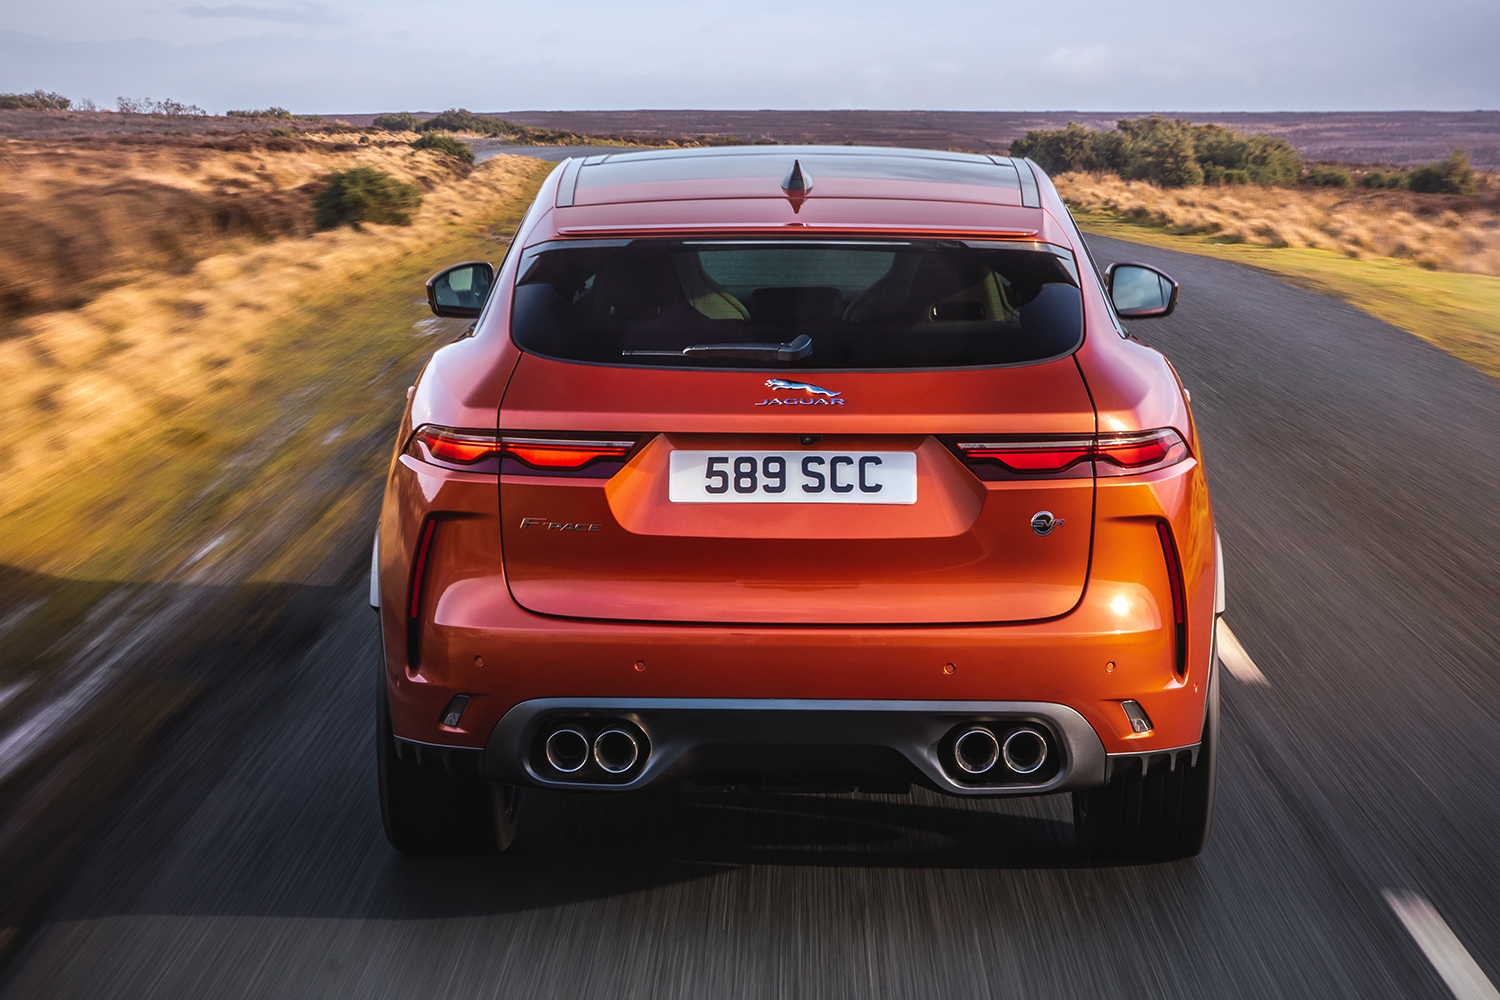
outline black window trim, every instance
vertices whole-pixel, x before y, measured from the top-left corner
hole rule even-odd
[[[835,242],[852,239],[864,244],[910,245],[915,242],[956,242],[975,249],[1010,249],[1051,254],[1062,262],[1082,293],[1081,279],[1074,252],[1069,248],[1048,241],[1029,239],[989,239],[982,237],[892,237],[887,240],[876,234],[844,233],[812,234],[725,234],[724,241],[706,234],[689,233],[603,238],[554,238],[522,248],[513,289],[522,283],[529,268],[528,260],[547,250],[565,247],[581,248],[626,246],[639,240],[690,243],[772,243]],[[844,374],[861,373],[882,374],[996,370],[1027,367],[1055,362],[1075,355],[1087,340],[1086,302],[1080,302],[1083,316],[1078,342],[1066,351],[1037,360],[986,365],[885,368],[798,368],[796,372],[816,374]],[[612,369],[726,373],[763,373],[774,369],[761,368],[658,365],[637,363],[626,365],[610,362],[587,361],[545,354],[516,342],[508,318],[505,328],[513,346],[522,353],[557,363]],[[1087,247],[1074,225],[1074,234],[1087,255]],[[1090,255],[1089,260],[1097,276],[1097,266]],[[492,289],[490,300],[497,298]]]

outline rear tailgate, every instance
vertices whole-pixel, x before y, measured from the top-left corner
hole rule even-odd
[[[1063,615],[1080,600],[1088,573],[1094,484],[1087,461],[1070,475],[981,481],[946,445],[955,436],[1093,435],[1095,413],[1072,359],[1021,367],[933,372],[801,373],[819,391],[769,386],[766,373],[612,367],[566,363],[525,355],[516,371],[498,417],[502,435],[570,433],[640,440],[626,466],[607,479],[550,475],[509,462],[501,478],[502,545],[509,587],[520,605],[535,612],[580,618],[742,623],[942,623],[1020,621]],[[1059,527],[1038,535],[1031,521],[1041,511],[1051,512]],[[680,476],[673,488],[674,452]]]

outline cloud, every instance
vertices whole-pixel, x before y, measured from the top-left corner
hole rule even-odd
[[[1101,75],[1107,67],[1109,56],[1108,46],[1102,44],[1092,44],[1057,47],[1049,56],[1048,63],[1063,75],[1071,77],[1095,77]]]
[[[193,18],[231,18],[269,22],[312,25],[331,25],[343,23],[346,19],[323,5],[310,3],[287,7],[258,7],[235,3],[216,7],[194,6],[182,8],[182,13]]]
[[[1061,109],[1074,111],[1199,113],[1226,110],[1475,109],[1500,105],[1500,3],[1470,10],[1477,0],[1436,0],[1435,10],[1466,10],[1463,33],[1451,30],[1456,16],[1350,18],[1337,0],[1326,7],[1300,0],[1269,0],[1259,8],[1195,3],[1166,19],[1140,16],[1170,0],[1078,0],[1085,30],[1061,34],[1058,14],[1044,6],[973,5],[973,0],[924,0],[930,16],[902,22],[909,5],[893,0],[802,0],[796,32],[777,13],[786,0],[746,0],[687,17],[688,0],[551,0],[539,6],[489,0],[430,0],[424,4],[338,0],[178,0],[163,18],[145,16],[155,0],[61,0],[95,15],[62,20],[37,13],[38,29],[24,34],[13,24],[0,25],[0,90],[53,89],[75,98],[154,93],[208,108],[282,106],[312,112],[472,109],[749,108]],[[425,31],[411,10],[439,11],[462,31]],[[1374,11],[1397,11],[1395,0],[1360,0]],[[46,4],[11,4],[23,12],[51,10]],[[48,37],[70,31],[87,37]]]

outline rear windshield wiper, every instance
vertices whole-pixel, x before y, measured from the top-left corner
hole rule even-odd
[[[680,350],[627,350],[621,352],[623,356],[721,357],[753,359],[771,359],[785,361],[801,360],[812,352],[812,338],[803,333],[790,342],[777,344],[773,343],[707,344],[691,345]]]

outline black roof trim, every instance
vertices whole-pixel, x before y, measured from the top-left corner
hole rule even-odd
[[[810,176],[922,181],[1024,190],[1029,181],[1033,196],[1027,204],[1037,207],[1035,180],[1022,165],[1007,157],[923,149],[812,145],[808,146],[752,146],[633,151],[590,156],[583,160],[575,179],[575,188],[620,184],[651,183],[765,176],[781,180],[796,163]]]
[[[1020,178],[1023,207],[1036,208],[1041,208],[1038,183],[1034,170],[1038,169],[1036,164],[1029,158],[1020,161],[1012,160],[1015,164]]]

